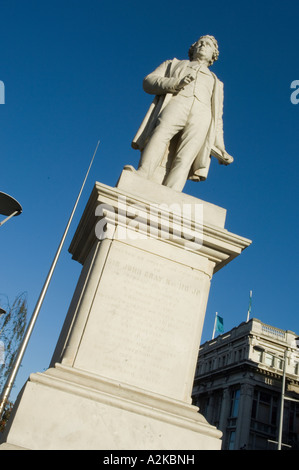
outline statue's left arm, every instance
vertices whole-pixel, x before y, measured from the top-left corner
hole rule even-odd
[[[219,81],[219,88],[218,105],[218,109],[216,125],[215,141],[214,146],[222,153],[223,160],[219,160],[219,163],[226,164],[232,163],[233,159],[226,151],[224,142],[223,119],[223,110],[224,96],[223,83]]]
[[[225,151],[224,137],[223,128],[223,104],[224,100],[223,83],[219,81],[218,105],[218,109],[216,125],[215,144],[215,145],[219,150],[224,151]]]

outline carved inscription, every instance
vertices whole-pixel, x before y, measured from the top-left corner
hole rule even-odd
[[[117,242],[113,244],[102,275],[93,308],[97,321],[89,321],[89,328],[93,328],[92,334],[97,335],[97,347],[92,360],[96,361],[99,373],[138,386],[176,397],[183,394],[182,389],[186,386],[188,371],[194,352],[192,348],[197,352],[198,327],[206,294],[206,276],[183,265]]]

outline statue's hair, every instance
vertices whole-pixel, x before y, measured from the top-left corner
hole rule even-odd
[[[196,46],[201,39],[205,38],[209,38],[212,42],[214,46],[214,50],[215,49],[213,54],[212,59],[209,64],[210,65],[211,65],[217,60],[219,56],[219,52],[218,45],[217,41],[214,36],[208,35],[203,35],[205,36],[201,36],[195,43],[190,46],[188,54],[191,62],[193,59],[193,55],[195,46]]]

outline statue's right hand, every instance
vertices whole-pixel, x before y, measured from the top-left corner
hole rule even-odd
[[[195,78],[195,76],[191,74],[188,74],[179,81],[176,87],[177,90],[180,90],[185,86],[192,82]]]

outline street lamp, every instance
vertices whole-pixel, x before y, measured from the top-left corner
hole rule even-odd
[[[0,226],[2,225],[14,216],[21,214],[22,210],[22,208],[18,201],[14,199],[14,198],[3,192],[0,192],[0,214],[6,216],[6,218],[0,222]],[[4,313],[5,315],[6,311],[0,307],[0,318]]]
[[[280,410],[279,422],[278,435],[278,450],[281,450],[282,446],[282,438],[283,422],[284,408],[284,404],[286,400],[290,401],[299,402],[299,400],[289,397],[288,398],[285,394],[286,374],[287,356],[287,349],[285,349],[284,352],[284,357],[282,358],[276,355],[271,353],[273,356],[283,361],[283,371],[281,391]],[[264,353],[266,349],[260,346],[256,345],[257,346],[253,346],[253,349],[259,352],[260,352]],[[298,348],[299,346],[299,337],[297,337],[296,339],[295,337],[296,345]]]
[[[285,395],[285,391],[286,371],[287,354],[287,350],[286,348],[284,352],[283,366],[283,370],[282,385],[281,392],[280,413],[279,427],[278,440],[278,450],[281,450],[282,444],[282,438],[283,422],[284,406],[284,402],[286,398]]]
[[[0,192],[0,214],[6,216],[4,220],[0,222],[0,226],[2,225],[14,216],[20,215],[22,211],[22,208],[18,201],[4,192]]]

